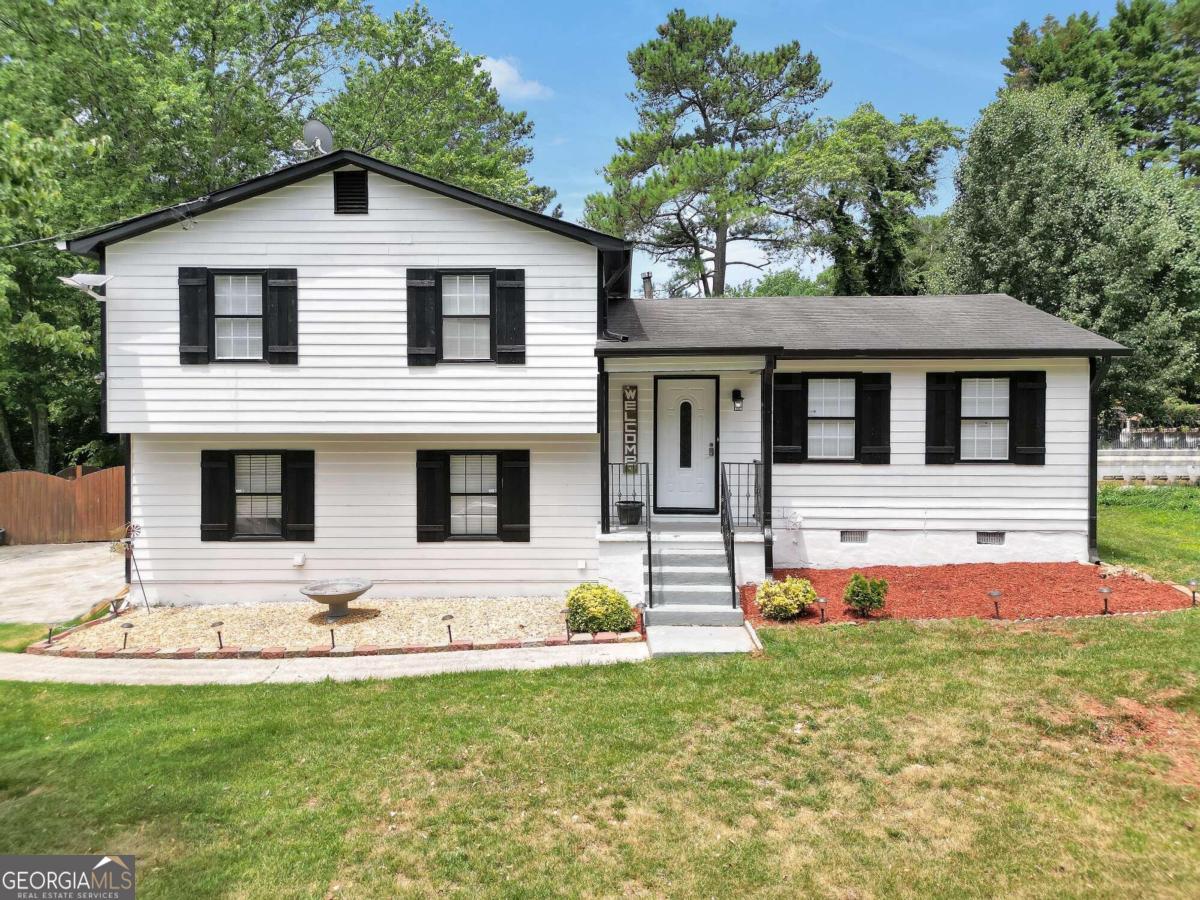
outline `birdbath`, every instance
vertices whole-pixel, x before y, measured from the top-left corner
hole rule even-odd
[[[358,598],[373,586],[373,582],[363,579],[346,578],[309,583],[302,588],[301,592],[315,602],[328,605],[327,620],[340,619],[348,614],[348,604]]]

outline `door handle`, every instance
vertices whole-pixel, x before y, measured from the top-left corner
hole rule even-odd
[[[715,456],[715,442],[709,442],[708,447],[708,456],[711,457]]]

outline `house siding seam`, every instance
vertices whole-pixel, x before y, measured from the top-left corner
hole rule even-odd
[[[106,331],[108,427],[112,432],[142,434],[436,433],[587,434],[595,430],[596,248],[391,179],[371,175],[369,215],[339,216],[333,212],[333,175],[327,173],[198,217],[189,231],[176,224],[118,243],[107,250],[108,292]],[[299,365],[280,366],[225,363],[183,367],[179,362],[178,268],[184,266],[219,268],[294,268],[298,271]],[[526,282],[526,362],[522,365],[452,364],[410,369],[406,360],[406,272],[408,268],[475,268],[524,269]]]

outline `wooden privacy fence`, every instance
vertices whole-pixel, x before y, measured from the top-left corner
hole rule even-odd
[[[0,527],[7,530],[7,539],[10,544],[62,543],[111,540],[123,536],[124,519],[125,468],[117,466],[86,474],[77,468],[75,478],[68,479],[32,471],[0,472]]]

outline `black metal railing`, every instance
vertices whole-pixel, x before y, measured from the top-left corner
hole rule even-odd
[[[607,496],[603,498],[607,512],[605,519],[608,531],[644,531],[646,540],[647,578],[646,598],[648,607],[653,607],[653,566],[651,482],[648,463],[609,463],[606,484]]]
[[[720,526],[730,582],[733,609],[738,609],[739,601],[736,574],[735,546],[733,506],[731,500],[730,484],[727,471],[723,466],[720,478]]]
[[[732,525],[736,528],[761,528],[763,523],[763,504],[761,470],[761,463],[757,461],[745,463],[733,463],[727,462],[722,464],[723,476],[728,483]]]

